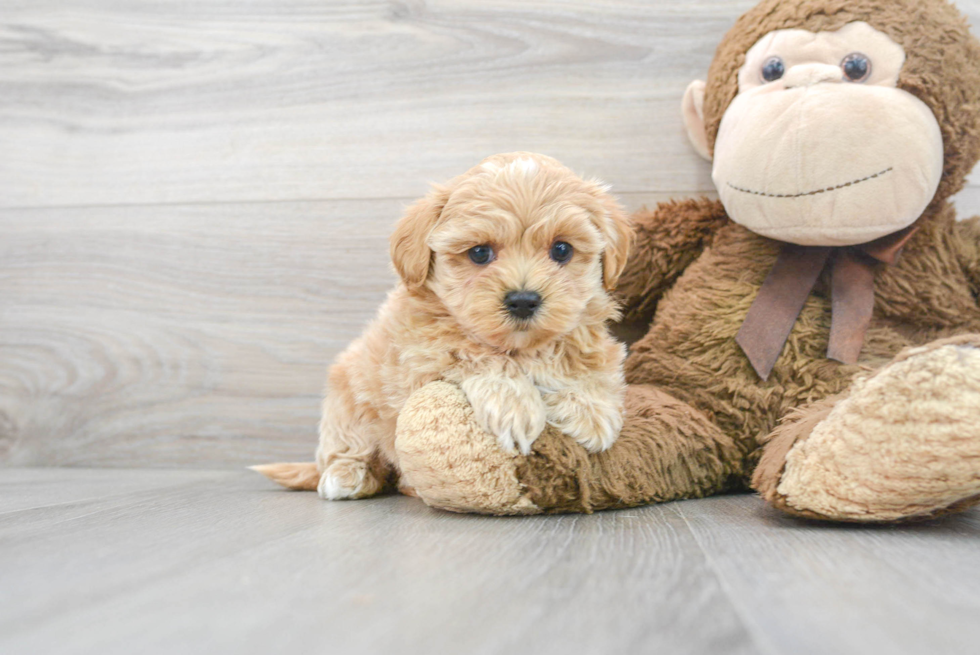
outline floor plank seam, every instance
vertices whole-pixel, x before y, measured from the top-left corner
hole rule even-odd
[[[749,615],[743,611],[741,604],[737,602],[734,591],[727,582],[716,563],[714,558],[705,547],[701,539],[683,510],[680,503],[675,503],[675,508],[687,527],[698,547],[704,556],[708,566],[714,575],[722,592],[728,600],[743,626],[752,638],[753,642],[760,650],[768,655],[781,655],[778,649],[766,637],[764,632],[755,621],[750,620]]]
[[[51,507],[68,506],[81,503],[95,501],[104,501],[109,502],[115,499],[121,501],[130,496],[142,495],[133,502],[118,502],[109,507],[103,507],[90,512],[64,518],[49,524],[45,528],[52,527],[121,509],[137,507],[159,495],[160,491],[171,491],[176,489],[214,484],[215,480],[201,480],[190,482],[151,488],[137,493],[130,491],[84,499],[74,499],[65,503],[59,503],[0,513],[0,518],[13,514]]]
[[[24,212],[69,211],[102,209],[153,208],[184,207],[201,207],[247,205],[270,205],[363,202],[390,202],[399,201],[412,204],[419,196],[401,196],[302,197],[258,199],[198,200],[180,200],[168,202],[135,202],[80,204],[24,205],[0,206],[0,212]],[[717,196],[717,190],[711,189],[677,190],[613,190],[614,195],[627,197],[649,195],[674,196],[681,198],[697,196]]]
[[[39,505],[4,511],[0,511],[0,520],[13,514],[24,512],[76,505],[96,501],[105,501],[117,498],[122,498],[133,493],[129,491],[124,492],[74,498],[68,501]],[[164,491],[202,482],[202,480],[171,484],[152,488],[151,491]]]

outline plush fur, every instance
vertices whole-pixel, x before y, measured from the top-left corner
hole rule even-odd
[[[624,267],[632,238],[630,222],[614,199],[597,183],[583,180],[551,158],[528,153],[492,156],[465,174],[438,188],[407,211],[391,237],[391,260],[401,279],[363,336],[342,353],[331,368],[323,410],[316,464],[279,464],[255,468],[289,488],[317,488],[324,499],[370,497],[397,480],[399,460],[394,447],[396,422],[409,395],[433,380],[445,380],[460,386],[480,427],[495,436],[499,448],[526,452],[548,423],[592,453],[605,450],[614,442],[622,427],[624,382],[621,368],[626,349],[609,335],[606,325],[618,312],[610,293]],[[521,318],[506,310],[506,295],[522,290],[540,294],[540,307],[529,317]],[[572,245],[572,257],[559,263],[549,255],[553,245],[560,241]],[[468,252],[477,245],[493,248],[488,263],[473,262]]]
[[[944,0],[765,0],[741,18],[722,43],[710,71],[703,104],[710,148],[725,110],[737,92],[736,75],[747,51],[761,36],[778,29],[835,30],[852,21],[865,21],[903,46],[908,56],[898,85],[927,104],[942,126],[945,172],[934,199],[916,223],[918,228],[896,265],[876,267],[874,312],[858,364],[844,365],[826,358],[832,306],[826,272],[811,293],[767,382],[760,380],[734,339],[781,246],[730,221],[721,202],[691,200],[669,203],[635,215],[638,239],[618,288],[625,307],[621,333],[639,337],[627,360],[627,417],[620,439],[606,452],[591,456],[558,433],[546,430],[529,456],[512,456],[507,500],[490,506],[480,501],[497,482],[456,479],[453,467],[418,455],[411,445],[422,438],[443,443],[442,452],[452,452],[473,437],[463,411],[457,425],[441,422],[438,435],[425,431],[423,415],[455,408],[462,398],[443,389],[422,389],[410,402],[415,419],[398,432],[397,450],[412,453],[404,469],[420,497],[436,507],[499,513],[538,511],[586,511],[709,494],[752,484],[775,507],[799,516],[842,521],[880,522],[926,517],[963,509],[980,498],[980,301],[980,219],[959,223],[948,200],[980,157],[980,47],[958,12]],[[438,498],[428,492],[437,484]]]

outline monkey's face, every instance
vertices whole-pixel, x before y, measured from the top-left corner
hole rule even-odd
[[[893,233],[915,222],[933,198],[943,173],[943,142],[937,119],[922,101],[896,86],[906,57],[902,47],[866,23],[856,21],[833,33],[786,29],[769,33],[749,50],[738,77],[739,92],[723,116],[714,147],[713,179],[731,219],[764,236],[803,245],[849,245],[862,243]],[[685,118],[696,145],[707,145],[697,132],[704,87],[693,84],[685,100]]]

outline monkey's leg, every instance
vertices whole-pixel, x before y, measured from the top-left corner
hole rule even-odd
[[[632,386],[627,390],[625,426],[610,450],[592,456],[570,438],[549,427],[535,443],[530,456],[512,455],[500,449],[493,437],[479,428],[461,390],[441,381],[428,385],[410,398],[399,417],[396,446],[403,482],[430,506],[456,511],[501,514],[528,514],[546,512],[583,512],[708,495],[722,490],[731,479],[738,477],[740,456],[732,441],[695,409],[650,386]]]
[[[791,415],[771,434],[753,478],[753,486],[774,506],[795,515],[828,520],[859,522],[885,522],[927,517],[962,510],[980,501],[980,335],[973,334],[937,341],[926,346],[906,350],[879,371],[856,382],[846,394],[805,407]]]

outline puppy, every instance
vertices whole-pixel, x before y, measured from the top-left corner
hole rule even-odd
[[[467,397],[480,424],[498,440],[502,448],[527,454],[547,423],[595,453],[611,447],[622,427],[625,384],[621,368],[626,349],[608,334],[606,324],[619,311],[610,294],[626,262],[634,234],[625,212],[599,183],[582,180],[553,159],[532,152],[495,155],[443,186],[438,186],[405,213],[390,240],[391,259],[400,280],[364,334],[340,354],[330,370],[315,464],[275,464],[253,468],[289,488],[317,489],[325,500],[371,497],[397,478],[397,459],[394,447],[397,416],[410,395],[431,381],[444,380],[458,384]]]

